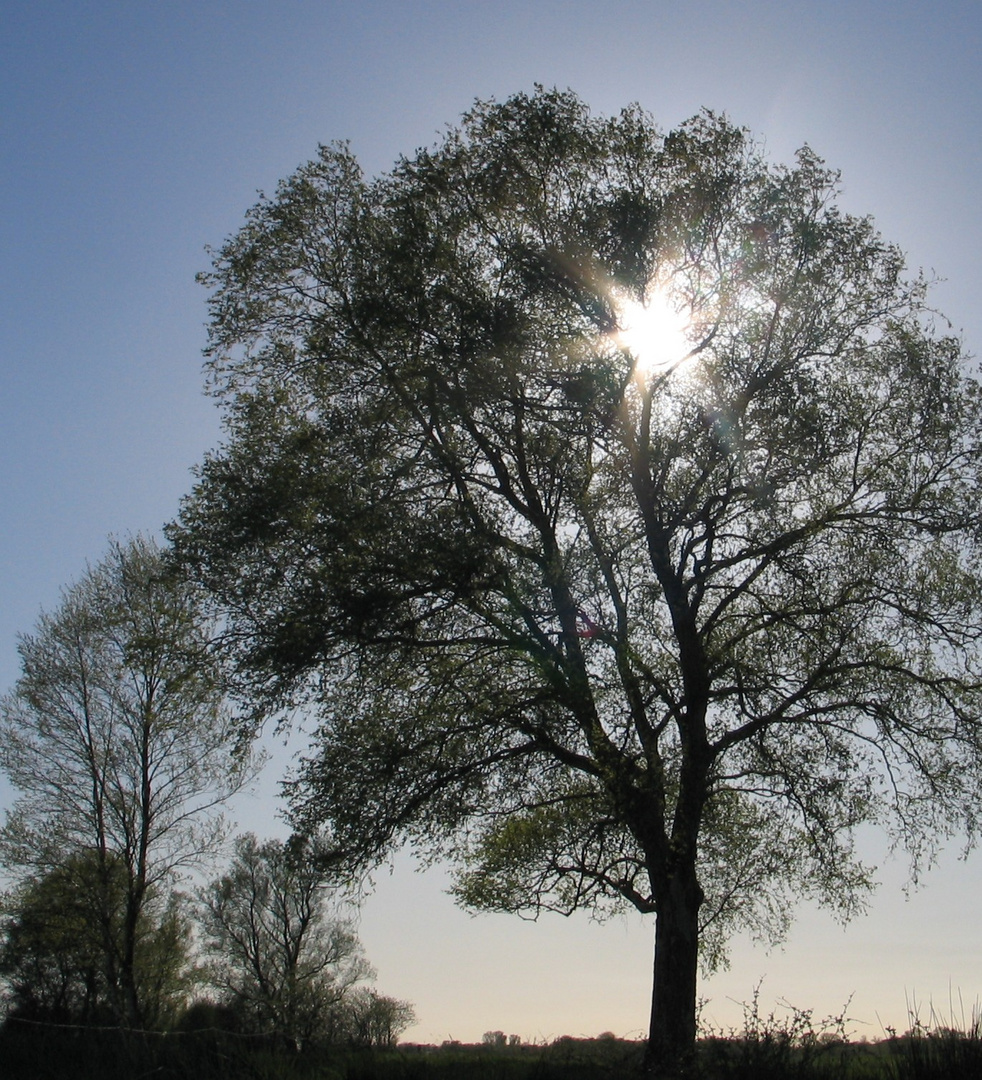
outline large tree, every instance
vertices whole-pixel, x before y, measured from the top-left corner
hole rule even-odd
[[[206,460],[173,534],[183,555],[221,603],[240,676],[260,712],[306,701],[320,717],[312,753],[290,790],[298,823],[327,829],[355,862],[372,863],[406,840],[459,857],[459,896],[470,905],[522,912],[628,904],[657,917],[648,1073],[673,1071],[693,1047],[699,950],[710,964],[735,926],[774,936],[803,892],[849,913],[871,883],[851,840],[859,823],[886,822],[918,858],[940,837],[975,820],[982,790],[979,661],[980,400],[954,339],[934,330],[923,283],[867,220],[839,209],[837,177],[806,147],[791,166],[771,165],[744,131],[708,112],[663,135],[639,108],[598,119],[571,93],[543,91],[478,105],[439,143],[369,181],[345,146],[326,147],[249,213],[245,226],[214,254],[209,364],[213,388],[226,407],[227,442]]]
[[[0,861],[27,880],[60,880],[84,868],[73,888],[99,938],[103,978],[116,1017],[132,1025],[151,1020],[138,962],[147,909],[154,896],[164,895],[175,876],[213,849],[223,833],[221,806],[250,776],[250,754],[237,751],[236,725],[226,704],[224,675],[209,646],[211,631],[194,588],[174,573],[168,559],[153,542],[139,538],[113,544],[106,558],[65,591],[59,608],[41,616],[35,633],[21,639],[22,674],[13,691],[0,699],[0,765],[19,794],[0,831]]]

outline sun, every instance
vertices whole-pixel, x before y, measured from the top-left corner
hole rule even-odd
[[[674,300],[664,288],[654,287],[642,301],[626,297],[614,300],[619,329],[613,336],[618,345],[629,352],[634,359],[634,371],[637,376],[657,375],[672,370],[688,357],[692,348],[688,335],[691,317],[687,311]]]

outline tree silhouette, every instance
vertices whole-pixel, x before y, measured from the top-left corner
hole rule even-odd
[[[346,999],[354,986],[373,974],[351,925],[331,909],[325,881],[312,852],[299,843],[291,845],[274,839],[260,843],[252,833],[238,838],[231,868],[199,893],[199,909],[206,947],[211,958],[210,979],[228,999],[258,1030],[276,1035],[292,1051],[314,1041],[340,1041],[347,1036]]]
[[[673,1073],[693,1047],[699,947],[711,965],[734,926],[778,936],[797,897],[809,893],[849,914],[871,883],[851,844],[857,824],[887,822],[918,859],[953,828],[972,824],[979,809],[979,391],[964,375],[958,341],[934,332],[923,280],[905,278],[902,253],[837,205],[837,177],[806,147],[790,167],[769,164],[743,130],[708,112],[663,136],[638,108],[596,119],[573,94],[543,90],[477,106],[437,145],[366,181],[346,146],[327,147],[250,212],[244,227],[214,255],[209,369],[214,391],[226,405],[227,442],[206,460],[173,535],[182,556],[220,603],[242,686],[261,713],[305,701],[320,717],[313,751],[289,791],[297,824],[327,831],[355,865],[372,864],[406,840],[459,859],[458,897],[476,907],[532,912],[627,904],[657,916],[648,1074]]]

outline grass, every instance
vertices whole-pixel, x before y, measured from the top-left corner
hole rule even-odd
[[[908,1003],[908,1012],[911,1023],[908,1032],[901,1036],[889,1031],[887,1044],[893,1055],[896,1080],[982,1080],[982,1011],[977,1003],[966,1018],[964,1003],[960,1000],[957,1014],[952,1001],[947,1016],[937,1013],[932,1004],[927,1022],[921,1020],[919,1006]]]
[[[565,1037],[547,1045],[496,1046],[454,1045],[361,1051],[324,1048],[290,1056],[257,1042],[217,1030],[169,1035],[141,1035],[104,1029],[59,1028],[8,1022],[0,1031],[0,1055],[5,1080],[140,1080],[365,1080],[618,1080],[637,1074],[644,1045],[608,1035],[589,1040]],[[982,1080],[982,1015],[976,1006],[969,1018],[930,1014],[925,1022],[911,1009],[911,1029],[902,1034],[887,1030],[885,1038],[873,1043],[850,1041],[845,1014],[815,1022],[811,1012],[786,1006],[782,1013],[762,1013],[757,992],[745,1007],[741,1030],[710,1031],[698,1042],[697,1080]]]

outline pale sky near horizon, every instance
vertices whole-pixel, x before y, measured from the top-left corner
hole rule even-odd
[[[943,279],[933,296],[973,354],[982,351],[982,312],[979,307],[982,185],[982,3],[877,2],[565,0],[315,2],[311,0],[71,0],[0,0],[0,688],[17,677],[16,633],[31,631],[40,609],[56,606],[60,589],[104,554],[107,535],[159,531],[191,484],[189,469],[219,438],[219,414],[200,391],[206,296],[193,277],[208,265],[205,251],[238,227],[257,196],[314,154],[318,143],[347,138],[369,174],[435,139],[475,98],[502,97],[540,83],[572,88],[599,114],[639,101],[667,129],[707,105],[751,129],[779,161],[806,142],[842,173],[845,209],[873,215],[884,236],[908,251],[911,266]],[[541,1039],[561,1035],[638,1034],[647,1022],[652,928],[637,917],[604,923],[544,917],[537,925],[504,916],[468,916],[452,907],[440,868],[413,874],[407,857],[377,875],[377,889],[361,913],[361,934],[382,991],[414,1001],[420,1021],[408,1038],[477,1040],[489,1028]],[[906,1027],[908,1004],[968,1015],[982,996],[982,852],[959,862],[957,838],[908,902],[903,857],[884,861],[880,838],[863,841],[884,882],[868,914],[843,931],[827,914],[804,907],[785,950],[769,953],[741,939],[734,944],[732,969],[705,983],[706,1017],[729,1027],[759,980],[764,1008],[783,998],[822,1017],[839,1012],[851,994],[852,1033],[877,1038],[886,1026]],[[261,833],[276,830],[276,772],[269,773],[255,799],[236,808],[242,825]],[[0,780],[0,807],[12,798]]]

